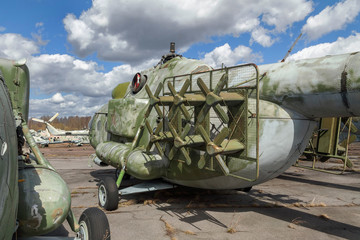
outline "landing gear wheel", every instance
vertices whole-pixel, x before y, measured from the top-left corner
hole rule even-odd
[[[107,177],[100,181],[100,183],[98,189],[98,195],[99,205],[106,210],[111,211],[117,209],[119,200],[118,189],[116,184],[113,178],[109,177]]]
[[[78,237],[82,240],[110,240],[110,229],[109,225],[108,220],[104,212],[97,208],[93,207],[94,208],[89,208],[84,211],[80,217],[79,223],[80,227],[78,234]]]

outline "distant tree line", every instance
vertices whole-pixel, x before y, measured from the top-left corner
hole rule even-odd
[[[86,117],[72,116],[68,116],[70,117],[62,117],[54,119],[50,124],[56,128],[64,130],[79,130],[86,129],[88,128],[88,124],[91,118],[90,116]],[[45,130],[47,126],[43,123],[37,122],[30,119],[29,120],[28,124],[30,129],[34,129],[36,131],[41,130]],[[39,119],[43,119],[43,120],[47,121],[53,116],[44,116]]]

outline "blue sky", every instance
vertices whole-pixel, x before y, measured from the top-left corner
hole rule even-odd
[[[83,116],[91,115],[103,104],[110,99],[112,88],[121,82],[129,81],[135,72],[155,65],[163,54],[168,52],[170,41],[176,41],[177,51],[186,57],[200,59],[216,68],[223,63],[228,66],[251,61],[259,65],[276,62],[282,59],[299,34],[304,33],[287,61],[356,51],[360,51],[360,0],[326,1],[290,0],[257,1],[203,0],[194,1],[190,0],[173,1],[163,0],[152,1],[100,0],[89,1],[69,0],[13,0],[2,3],[2,8],[7,10],[0,16],[0,57],[12,59],[26,58],[31,77],[30,116],[35,117],[54,114],[60,111],[60,116],[79,115]]]

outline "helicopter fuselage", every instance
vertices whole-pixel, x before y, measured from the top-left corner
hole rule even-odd
[[[360,115],[360,52],[298,61],[257,66],[252,64],[214,70],[199,60],[192,60],[177,56],[167,62],[139,73],[134,78],[122,98],[115,97],[96,113],[92,120],[90,128],[90,143],[96,150],[96,157],[104,163],[119,168],[125,167],[127,173],[137,178],[146,180],[162,178],[170,182],[186,186],[209,189],[229,189],[246,188],[269,180],[279,175],[295,163],[304,150],[316,125],[316,119],[322,117],[347,117]]]

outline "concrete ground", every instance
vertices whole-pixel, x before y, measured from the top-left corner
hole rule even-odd
[[[237,191],[211,191],[179,187],[175,189],[123,196],[116,211],[106,212],[110,224],[111,236],[112,240],[129,239],[154,239],[158,240],[191,239],[360,239],[360,171],[345,172],[341,175],[334,175],[296,167],[292,167],[283,174],[277,178],[256,186],[248,193]],[[77,219],[86,208],[97,206],[97,184],[104,176],[114,176],[114,168],[108,167],[88,166],[89,155],[94,152],[89,146],[64,148],[50,146],[41,150],[67,182],[72,196],[72,207]],[[355,169],[360,169],[360,143],[355,143],[350,152],[350,158],[355,164]],[[62,228],[56,232],[65,236],[75,236],[65,221]],[[131,179],[123,182],[124,186],[135,184],[137,180]],[[330,166],[322,163],[322,167]]]

